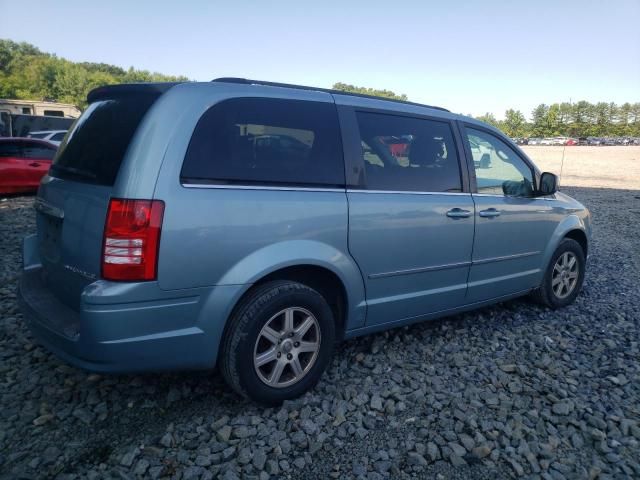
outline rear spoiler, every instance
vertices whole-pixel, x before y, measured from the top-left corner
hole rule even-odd
[[[160,83],[139,83],[127,84],[109,85],[95,88],[88,93],[86,102],[91,103],[100,100],[131,95],[150,94],[159,96],[174,86],[185,82],[162,82]]]

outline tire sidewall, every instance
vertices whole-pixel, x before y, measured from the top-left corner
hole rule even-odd
[[[251,304],[246,312],[252,317],[248,319],[242,340],[235,351],[229,353],[235,356],[240,386],[251,398],[265,404],[276,405],[285,400],[297,397],[313,387],[317,383],[331,358],[335,339],[335,325],[332,312],[328,304],[320,294],[305,286],[299,285],[303,288],[291,290],[277,294],[262,304],[258,310],[250,314]],[[320,350],[313,366],[302,380],[288,387],[280,388],[274,388],[267,385],[259,378],[255,370],[253,360],[255,343],[262,328],[272,316],[289,307],[301,307],[313,313],[319,324],[321,339]],[[260,297],[253,301],[260,302]]]
[[[582,247],[575,241],[571,239],[564,239],[555,251],[552,257],[545,275],[545,283],[544,287],[546,296],[551,307],[555,309],[564,307],[574,302],[581,290],[584,280],[586,263]],[[552,280],[554,267],[559,257],[566,252],[571,252],[577,257],[579,271],[577,283],[570,295],[565,298],[558,298],[552,288]]]

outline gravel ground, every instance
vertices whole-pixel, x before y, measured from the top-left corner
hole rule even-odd
[[[280,408],[265,408],[243,401],[228,391],[218,374],[191,373],[126,376],[99,376],[70,367],[34,343],[16,306],[15,287],[20,265],[20,237],[34,230],[32,198],[20,197],[0,201],[0,477],[5,478],[260,478],[461,478],[640,478],[640,235],[640,191],[573,188],[565,190],[585,203],[595,216],[594,237],[585,287],[575,304],[561,311],[549,311],[523,299],[474,312],[346,342],[337,350],[333,364],[313,392]]]

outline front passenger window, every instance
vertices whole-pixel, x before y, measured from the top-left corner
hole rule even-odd
[[[473,157],[478,193],[523,197],[532,196],[534,188],[533,179],[533,171],[511,147],[497,137],[489,133],[471,128],[466,128],[466,137]]]

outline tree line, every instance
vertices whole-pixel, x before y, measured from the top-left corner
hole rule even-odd
[[[534,108],[528,122],[521,110],[507,109],[504,120],[498,120],[490,113],[475,118],[497,127],[511,137],[552,137],[556,136],[585,137],[640,137],[640,103],[626,103],[619,105],[615,103],[579,101],[575,103],[564,102],[549,105],[541,104]]]
[[[189,81],[185,76],[171,76],[145,70],[127,69],[103,63],[73,62],[42,51],[29,43],[0,39],[0,98],[48,100],[74,104],[81,108],[85,108],[87,92],[101,85],[138,82]],[[520,110],[510,109],[506,111],[504,120],[497,120],[493,114],[489,113],[476,118],[498,127],[511,137],[530,137],[571,136],[575,137],[598,136],[629,136],[640,137],[640,103],[625,103],[621,105],[602,102],[593,104],[585,101],[574,103],[541,104],[532,111],[529,120]],[[375,89],[338,82],[332,86],[337,90],[408,101],[408,96],[384,89]]]
[[[640,137],[640,103],[626,103],[619,105],[613,103],[599,102],[594,104],[586,101],[581,101],[574,103],[565,102],[548,105],[542,103],[533,109],[529,121],[520,110],[510,109],[506,110],[504,120],[498,120],[491,112],[475,118],[490,124],[500,129],[510,137],[550,137],[559,136],[582,137],[605,137],[624,136]],[[336,83],[332,87],[337,90],[378,96],[400,100],[409,100],[406,94],[398,94],[388,90],[380,90],[341,83]]]
[[[365,87],[360,87],[349,84],[338,82],[333,85],[331,89],[338,90],[353,93],[369,95],[399,100],[407,101],[408,99],[407,94],[397,94],[392,91],[386,90],[382,90]]]
[[[39,50],[38,48],[25,42],[17,43],[10,40],[0,39],[0,98],[40,100],[49,100],[74,104],[81,108],[85,108],[87,93],[94,88],[104,85],[137,82],[184,81],[189,80],[182,76],[171,76],[143,70],[137,70],[132,67],[126,70],[116,66],[103,63],[73,62]]]

